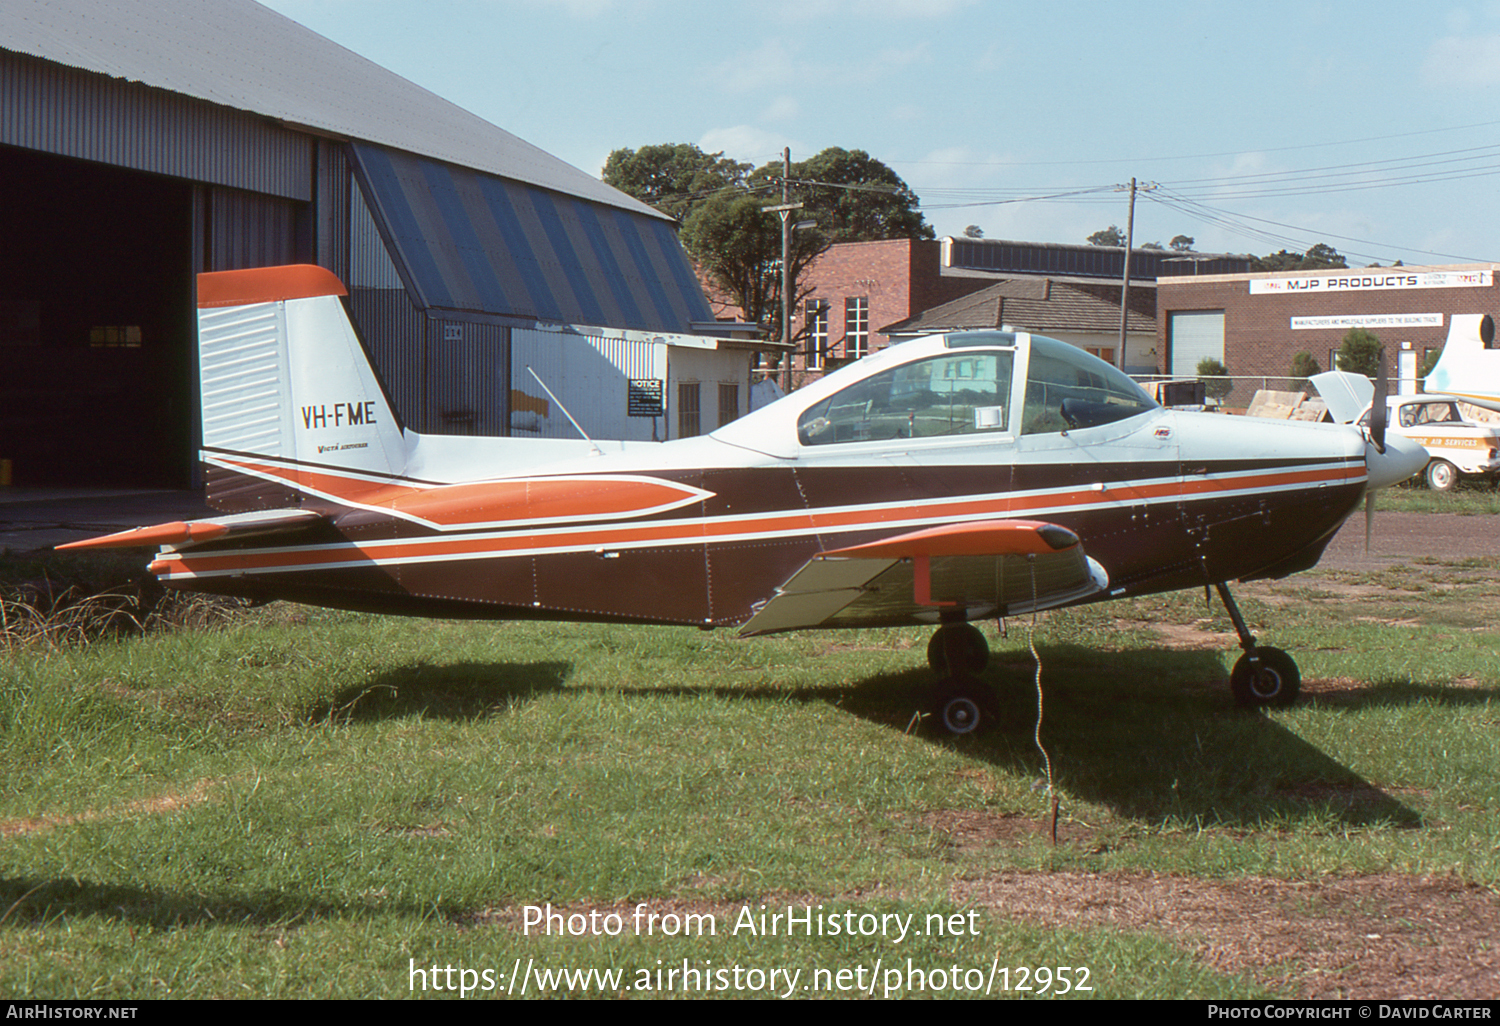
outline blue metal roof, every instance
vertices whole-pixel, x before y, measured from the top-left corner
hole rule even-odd
[[[692,322],[712,322],[715,317],[670,222],[409,153],[356,143],[350,146],[362,188],[415,300],[424,308],[510,316],[563,323],[690,334]]]

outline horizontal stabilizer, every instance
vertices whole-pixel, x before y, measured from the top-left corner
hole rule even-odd
[[[220,540],[283,533],[300,529],[324,518],[321,514],[311,510],[289,509],[250,512],[187,522],[180,521],[128,530],[117,533],[55,546],[60,550],[70,550],[162,546],[185,546]]]
[[[1108,576],[1101,566],[1086,556],[1076,534],[1057,525],[1034,521],[1010,520],[944,525],[819,554],[798,570],[744,626],[740,633],[750,635],[803,628],[935,623],[956,611],[967,619],[1026,613],[1084,599],[1108,588]]]

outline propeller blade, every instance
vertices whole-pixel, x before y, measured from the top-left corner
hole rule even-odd
[[[1371,440],[1378,452],[1384,454],[1387,422],[1389,384],[1383,347],[1378,356],[1378,369],[1369,427]]]

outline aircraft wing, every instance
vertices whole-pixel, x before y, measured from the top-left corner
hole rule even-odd
[[[1023,519],[944,525],[846,548],[824,551],[805,564],[762,605],[740,631],[745,636],[805,628],[938,622],[944,609],[962,610],[965,619],[1026,613],[1079,601],[1108,588],[1108,575],[1099,564],[1087,557],[1076,534],[1057,525]]]
[[[60,550],[152,546],[181,546],[219,540],[285,533],[309,526],[323,518],[322,513],[301,509],[281,509],[233,514],[187,522],[180,521],[128,530],[109,535],[67,543],[55,547]]]

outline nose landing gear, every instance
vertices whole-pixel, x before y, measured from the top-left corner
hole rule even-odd
[[[1219,582],[1216,587],[1239,637],[1244,654],[1235,664],[1230,677],[1231,691],[1237,703],[1245,708],[1288,707],[1294,703],[1300,691],[1300,672],[1293,658],[1283,650],[1267,646],[1258,646],[1226,585]]]

